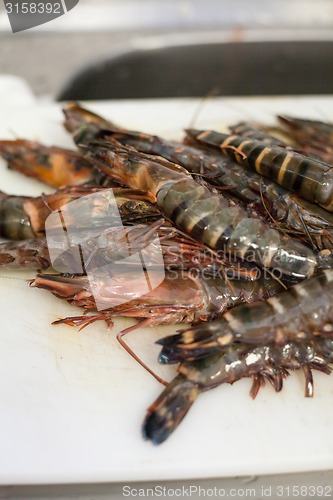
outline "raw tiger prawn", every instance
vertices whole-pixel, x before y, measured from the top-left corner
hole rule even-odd
[[[320,250],[333,247],[333,216],[317,205],[303,201],[287,190],[275,183],[265,179],[255,172],[245,169],[230,159],[217,152],[199,149],[193,145],[182,144],[168,141],[158,137],[145,134],[126,132],[116,133],[112,136],[122,144],[132,146],[139,151],[150,154],[159,155],[182,166],[190,172],[200,176],[213,185],[227,188],[227,193],[234,195],[245,203],[251,204],[267,218],[267,211],[269,211],[269,218],[273,220],[277,228],[285,232],[295,233],[307,241],[310,245],[314,245]],[[261,133],[260,135],[266,142],[271,141],[271,137]],[[111,133],[104,132],[107,138]],[[247,211],[251,208],[248,204]]]
[[[0,192],[0,236],[12,239],[25,239],[25,243],[0,243],[0,264],[15,269],[22,267],[33,269],[46,269],[52,265],[45,236],[45,223],[52,212],[62,212],[63,207],[67,208],[72,201],[80,201],[73,210],[65,212],[67,234],[71,233],[70,239],[75,239],[79,227],[80,234],[86,241],[97,236],[108,237],[118,231],[120,239],[127,233],[133,240],[133,234],[137,232],[135,243],[139,249],[145,246],[145,234],[150,232],[150,228],[158,230],[165,266],[168,270],[175,266],[179,269],[199,268],[210,274],[215,273],[252,280],[256,278],[259,272],[253,265],[242,265],[238,262],[232,263],[215,255],[207,249],[179,232],[163,219],[156,205],[152,203],[156,200],[151,193],[127,188],[106,188],[86,186],[64,188],[55,193],[34,198],[8,195]],[[48,229],[49,245],[69,258],[71,249],[64,250],[68,243],[67,238],[63,242],[63,223],[58,219]],[[116,250],[114,243],[109,241],[108,255],[114,254]],[[131,232],[121,231],[121,225],[135,227]],[[75,252],[76,244],[72,241],[74,246],[71,250]],[[33,236],[41,241],[36,241]],[[55,231],[56,237],[52,237]]]
[[[125,306],[126,311],[138,307],[138,317],[143,316],[151,317],[154,324],[163,323],[163,317],[154,316],[154,302],[159,308],[166,304],[177,314],[177,292],[181,300],[188,300],[185,305],[190,311],[191,320],[203,319],[207,320],[217,316],[226,308],[238,302],[254,300],[259,297],[271,296],[281,290],[281,284],[274,279],[263,276],[251,281],[251,277],[257,278],[256,269],[244,269],[229,265],[229,270],[248,280],[235,280],[231,291],[229,284],[224,278],[224,271],[228,272],[228,262],[221,261],[212,254],[202,251],[202,246],[178,234],[177,230],[162,225],[160,221],[147,227],[136,226],[125,228],[111,228],[92,238],[80,243],[87,262],[92,255],[94,268],[88,267],[88,272],[94,272],[91,277],[79,275],[38,276],[33,285],[45,288],[88,310],[98,311],[95,302],[96,296],[98,304],[106,304],[98,318],[107,320],[112,303],[122,300],[118,277],[122,276],[128,285],[123,291],[126,295],[126,302],[136,295],[132,289],[136,281],[133,277],[141,272],[136,262],[121,264],[130,242],[131,255],[148,249],[149,260],[144,261],[149,272],[161,273],[159,260],[154,261],[154,255],[159,256],[155,250],[156,245],[160,246],[163,256],[162,264],[166,271],[166,278],[161,286],[163,291],[168,290],[168,294],[163,303],[159,303],[159,288],[150,292],[149,296],[140,297],[134,305]],[[2,257],[6,268],[17,267],[15,257],[20,261],[20,247],[27,253],[29,241],[17,244],[7,243],[0,245],[0,265]],[[26,265],[37,265],[41,257],[45,258],[47,247],[45,240],[32,240],[30,262]],[[105,277],[103,270],[110,264],[117,266],[116,281],[112,282],[112,274]],[[77,317],[77,323],[81,325],[92,321],[90,316]],[[140,312],[140,308],[148,299],[146,311]],[[197,301],[194,289],[198,290],[201,306]],[[93,280],[94,290],[89,293],[89,284]],[[38,250],[38,261],[32,252]],[[79,300],[75,295],[81,290]],[[175,294],[172,298],[172,288]]]
[[[112,122],[82,107],[78,104],[74,102],[70,102],[64,106],[63,110],[65,117],[65,121],[64,125],[67,131],[72,134],[74,141],[77,145],[87,144],[98,137],[101,130],[122,130]]]
[[[115,200],[113,207],[115,215],[120,215],[122,221],[125,225],[137,222],[145,223],[159,219],[161,215],[154,203],[155,199],[150,193],[126,188],[106,188],[87,186],[65,187],[52,194],[35,197],[17,196],[9,195],[0,191],[0,237],[10,239],[20,240],[38,237],[45,237],[45,222],[51,212],[58,210],[67,204],[81,198],[79,213],[68,222],[74,226],[78,224],[92,227],[95,232],[97,227],[101,230],[110,226],[110,221],[115,222],[115,216],[112,220],[111,201]],[[93,194],[99,194],[94,197],[93,208],[91,204],[92,197],[84,198]],[[112,193],[110,202],[110,193]]]
[[[273,219],[278,228],[285,232],[295,233],[313,246],[320,250],[332,247],[331,232],[333,225],[333,217],[317,205],[304,201],[277,184],[266,180],[258,174],[240,166],[234,161],[224,156],[220,152],[207,147],[203,149],[203,144],[192,140],[191,144],[183,144],[172,141],[167,141],[160,137],[140,132],[131,131],[121,128],[74,104],[65,105],[64,111],[66,118],[65,124],[67,129],[71,131],[77,144],[87,144],[91,139],[101,137],[108,138],[112,137],[125,146],[131,146],[141,152],[161,156],[184,167],[188,171],[204,178],[208,183],[228,189],[228,193],[232,194],[246,203],[254,204],[266,218],[269,210],[269,219]],[[242,123],[231,128],[233,133],[285,147],[290,147],[280,140],[248,124]],[[262,207],[265,199],[268,207]]]
[[[81,251],[85,258],[83,272],[88,265],[89,258],[93,256],[93,268],[88,267],[89,275],[38,275],[31,285],[52,291],[56,296],[66,299],[73,305],[82,307],[91,314],[66,318],[57,322],[83,327],[99,320],[104,320],[110,326],[115,316],[128,316],[145,319],[142,326],[147,326],[208,320],[219,316],[221,312],[237,303],[271,295],[278,292],[281,286],[275,279],[257,278],[256,269],[246,269],[226,263],[207,251],[202,252],[202,245],[190,240],[171,227],[163,225],[163,221],[158,221],[148,226],[112,227],[103,231],[98,227],[98,234],[90,235],[91,227],[86,240],[81,242]],[[59,250],[57,260],[50,259],[48,243],[42,238],[18,242],[11,242],[0,244],[0,266],[4,269],[46,269],[52,266],[56,269],[64,267],[70,271],[77,264],[66,241],[53,241],[52,250]],[[149,245],[149,258],[146,269],[149,269],[149,280],[154,283],[153,275],[160,277],[160,262],[157,258],[157,273],[152,256],[162,251],[165,277],[160,285],[142,296],[142,274],[136,263],[123,265],[124,251],[127,252],[129,241],[131,254],[143,251]],[[133,352],[122,339],[123,335],[136,328],[135,326],[117,334],[117,338],[126,350],[156,378],[161,381]],[[253,281],[235,281],[232,289],[223,276],[229,271],[234,276],[242,276]],[[109,264],[113,264],[114,280],[103,272]],[[157,252],[152,248],[158,235],[158,247]],[[118,260],[120,265],[115,268]],[[136,291],[135,284],[139,287]]]
[[[58,297],[67,300],[73,305],[83,308],[94,315],[84,315],[62,319],[55,322],[79,326],[85,326],[99,320],[103,320],[112,324],[112,318],[120,315],[146,319],[144,325],[176,324],[182,322],[191,323],[195,321],[206,321],[220,315],[224,310],[244,301],[252,301],[259,297],[271,296],[281,290],[281,285],[273,279],[261,278],[253,282],[241,280],[233,281],[234,292],[231,292],[228,283],[220,276],[190,271],[178,270],[174,272],[166,270],[164,281],[156,288],[143,296],[134,287],[137,270],[135,268],[130,270],[121,269],[117,278],[122,277],[129,287],[120,294],[115,282],[105,283],[98,275],[98,269],[94,278],[94,293],[90,290],[89,278],[85,276],[65,275],[37,275],[36,279],[31,282],[31,286],[48,290]],[[103,305],[103,309],[98,312],[95,301]],[[127,302],[123,301],[125,295]]]
[[[227,156],[235,160],[240,164],[255,170],[261,175],[269,178],[286,188],[297,193],[301,197],[311,202],[316,203],[329,211],[333,212],[333,169],[331,165],[307,156],[273,145],[268,145],[264,142],[248,139],[241,136],[223,134],[216,131],[188,129],[187,134],[202,143],[211,145],[222,151]]]
[[[105,276],[100,276],[97,268],[91,281],[87,276],[51,275],[37,275],[36,279],[31,282],[31,286],[48,290],[58,297],[68,301],[72,305],[84,308],[89,315],[74,316],[55,321],[54,324],[65,324],[73,326],[85,327],[97,321],[104,320],[110,328],[113,324],[113,318],[120,316],[134,317],[142,320],[138,324],[121,331],[117,335],[117,339],[130,355],[160,382],[165,383],[144,363],[138,357],[123,340],[123,336],[139,327],[206,321],[220,315],[226,309],[238,303],[251,300],[276,293],[281,288],[276,280],[261,278],[253,282],[235,280],[232,293],[228,282],[216,275],[210,276],[179,270],[175,272],[165,270],[164,280],[155,288],[151,291],[142,295],[142,275],[135,268],[124,271],[123,266],[117,273],[115,280],[105,280]],[[149,277],[152,281],[154,271],[150,271]],[[119,283],[123,284],[120,289]]]
[[[333,126],[331,123],[327,123],[316,120],[302,119],[283,115],[277,117],[282,126],[282,131],[286,130],[290,135],[302,148],[307,154],[318,157],[322,160],[331,164],[333,163]]]
[[[233,257],[254,261],[261,266],[281,270],[287,277],[304,278],[311,276],[319,263],[311,250],[296,241],[289,240],[257,219],[250,219],[245,210],[209,191],[205,185],[197,183],[179,164],[194,163],[199,173],[212,167],[211,181],[218,184],[214,162],[222,161],[216,153],[206,150],[195,160],[196,148],[192,149],[156,138],[151,150],[145,150],[150,141],[149,135],[135,133],[130,136],[112,123],[89,112],[83,112],[75,105],[68,105],[65,110],[67,129],[73,132],[76,143],[86,153],[87,181],[96,187],[96,168],[114,181],[127,185],[133,190],[145,190],[144,202],[157,201],[156,216],[163,215],[196,241],[186,240],[178,231],[171,236],[159,234],[166,268],[165,279],[154,290],[142,296],[136,285],[139,281],[135,267],[119,271],[126,285],[122,290],[111,280],[105,281],[97,269],[92,282],[87,275],[37,275],[30,285],[50,291],[58,297],[84,309],[86,314],[64,318],[55,322],[83,327],[101,319],[112,325],[114,316],[137,317],[142,322],[119,333],[117,338],[134,357],[138,359],[121,339],[124,334],[140,326],[177,323],[201,323],[179,335],[160,342],[163,346],[160,361],[169,363],[180,361],[179,374],[149,411],[144,427],[144,436],[156,443],[162,442],[175,428],[199,393],[223,383],[231,383],[243,377],[254,377],[251,394],[255,396],[264,380],[268,381],[279,391],[289,370],[303,367],[306,376],[306,395],[313,394],[311,369],[316,368],[329,373],[328,363],[332,362],[332,345],[329,339],[315,337],[318,333],[330,335],[333,327],[328,319],[332,312],[323,292],[327,288],[329,297],[333,276],[329,271],[303,282],[304,288],[293,288],[273,300],[272,295],[281,290],[278,281],[261,279],[251,282],[233,281],[233,291],[224,280],[213,272],[220,264],[220,250]],[[4,267],[27,266],[44,269],[50,264],[45,241],[35,239],[17,243],[6,243],[0,247],[0,262]],[[113,236],[115,228],[106,229],[102,226],[97,236],[103,244],[98,246],[97,258],[102,267],[117,258],[119,238]],[[198,274],[193,272],[194,263],[205,244],[218,254],[197,263]],[[41,214],[31,226],[33,236],[43,236],[45,217]],[[59,207],[44,196],[39,201],[46,215]],[[242,193],[255,200],[265,192],[261,185],[256,191],[246,186]],[[238,304],[269,297],[260,308],[257,301],[249,310],[247,304],[229,309]],[[31,222],[30,213],[25,212],[26,204],[22,202],[24,216]],[[141,140],[143,152],[133,151]],[[3,197],[3,206],[11,207],[7,197]],[[115,255],[109,247],[110,240],[115,243]],[[161,145],[167,160],[153,155],[161,155]],[[95,246],[92,240],[91,253],[96,258]],[[178,254],[170,250],[174,244],[178,245]],[[129,231],[141,228],[124,228],[124,236]],[[137,223],[142,215],[139,209],[139,217],[131,220]],[[135,250],[141,250],[140,239]]]
[[[333,146],[333,125],[330,123],[324,122],[317,120],[304,119],[283,115],[278,115],[278,119],[283,126],[287,129],[289,134],[299,143],[312,140],[321,142]]]
[[[305,240],[309,233],[311,237],[310,244],[316,243],[319,250],[331,247],[330,235],[331,221],[324,218],[323,213],[317,213],[319,208],[313,205],[303,207],[300,201],[291,197],[290,193],[271,183],[263,182],[261,177],[253,172],[244,173],[243,169],[226,157],[217,158],[217,153],[207,150],[203,152],[197,148],[166,141],[158,137],[136,132],[130,132],[115,126],[114,124],[76,105],[65,106],[66,126],[74,134],[74,138],[81,143],[98,136],[103,128],[103,134],[115,134],[117,140],[133,146],[143,152],[161,155],[180,164],[190,171],[199,174],[214,184],[227,187],[228,191],[246,202],[255,203],[257,207],[262,205],[261,192],[272,209],[270,215],[276,221],[281,223],[279,227],[284,231],[296,230]],[[102,183],[110,186],[111,181],[100,177],[92,165],[78,153],[54,147],[48,147],[32,142],[21,140],[17,141],[0,141],[0,152],[8,162],[10,167],[55,186],[66,184],[90,182],[91,186]],[[20,237],[31,237],[27,222],[23,216]],[[259,137],[271,141],[273,137],[260,132]],[[249,126],[236,129],[241,133],[248,133]],[[12,198],[13,207],[8,212],[12,213],[18,208]],[[258,136],[258,132],[254,129],[251,135]],[[307,231],[303,230],[306,223]]]
[[[300,342],[312,339],[316,336],[333,336],[333,270],[326,270],[321,273],[295,285],[275,296],[263,301],[256,301],[249,304],[237,306],[224,314],[221,320],[197,326],[157,341],[164,347],[161,356],[163,362],[175,362],[185,359],[193,359],[203,357],[221,350],[227,346],[236,342],[247,344],[265,345],[271,343],[281,345],[288,341]]]
[[[193,361],[186,360],[178,366],[178,374],[157,399],[148,409],[143,426],[143,435],[145,439],[150,440],[155,444],[163,443],[177,427],[184,417],[196,399],[201,393],[227,383],[231,384],[245,377],[253,377],[253,383],[250,393],[254,399],[266,379],[278,393],[283,387],[283,379],[289,374],[289,370],[303,369],[306,378],[305,389],[305,397],[313,396],[313,383],[311,370],[315,369],[327,374],[331,372],[330,365],[333,361],[333,340],[317,338],[302,343],[294,342],[289,342],[279,346],[270,345],[262,346],[253,346],[235,345],[201,359],[197,359]]]
[[[126,242],[132,254],[143,250],[149,243],[151,246],[149,268],[153,266],[152,254],[155,250],[157,256],[160,248],[162,252],[164,268],[168,270],[178,270],[197,271],[210,277],[216,276],[253,281],[257,279],[260,273],[259,269],[254,266],[246,266],[223,259],[208,251],[199,244],[187,238],[176,230],[167,225],[161,219],[148,226],[139,224],[121,229],[117,226],[104,229],[100,225],[97,236],[90,227],[85,233],[85,241],[81,241],[81,248],[85,251],[87,258],[98,249],[100,261],[98,265],[106,265],[124,257],[123,249]],[[69,271],[73,256],[70,252],[74,252],[77,248],[76,244],[68,245],[68,241],[54,239],[51,243],[53,254],[56,249],[58,257],[52,261],[49,251],[48,243],[45,238],[36,238],[28,240],[0,243],[0,265],[7,270],[39,269],[44,270],[53,266],[62,269],[64,265]],[[159,248],[155,248],[157,236]],[[132,267],[138,264],[133,263]],[[128,261],[127,266],[131,266]],[[97,260],[95,255],[94,262]]]
[[[299,242],[284,237],[277,231],[271,228],[258,219],[248,218],[246,211],[217,195],[212,194],[206,186],[198,184],[183,168],[164,159],[117,146],[108,141],[96,141],[89,146],[89,157],[103,174],[111,176],[115,180],[130,187],[151,192],[157,198],[157,204],[163,215],[169,219],[179,228],[197,241],[206,245],[214,251],[221,251],[234,257],[254,262],[263,267],[274,268],[284,274],[302,278],[312,275],[317,264],[316,258],[312,251]]]
[[[94,179],[93,169],[88,160],[84,158],[79,152],[53,146],[49,147],[38,143],[26,140],[2,140],[0,143],[0,156],[7,162],[10,169],[20,172],[27,176],[36,178],[54,187],[61,187],[65,185],[75,185],[90,182]]]

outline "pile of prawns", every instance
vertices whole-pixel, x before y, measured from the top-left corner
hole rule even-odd
[[[111,327],[116,316],[127,316],[139,319],[138,323],[117,334],[117,339],[135,359],[166,387],[160,396],[149,408],[143,426],[144,437],[156,444],[163,443],[176,428],[201,392],[248,377],[253,380],[250,392],[253,399],[267,380],[277,392],[282,389],[284,378],[293,370],[302,369],[305,376],[305,396],[313,396],[313,368],[329,375],[333,361],[333,157],[333,126],[315,121],[280,116],[278,126],[271,130],[256,124],[240,123],[230,128],[229,133],[188,129],[183,143],[167,141],[160,137],[124,129],[72,102],[64,107],[65,127],[72,135],[78,150],[72,151],[23,140],[0,140],[0,154],[10,168],[44,182],[57,189],[54,193],[33,198],[0,193],[0,237],[10,240],[0,244],[0,267],[7,269],[33,269],[39,273],[30,284],[84,309],[83,315],[62,318],[53,323],[84,327],[102,319]],[[130,236],[132,249],[139,251],[154,243],[157,234],[164,261],[165,277],[159,285],[143,296],[130,296],[117,302],[117,291],[102,284],[93,291],[84,266],[81,272],[56,272],[49,241],[46,237],[46,222],[49,216],[74,200],[82,200],[80,218],[91,233],[86,241],[86,252],[95,252],[97,239],[101,265],[115,261]],[[161,363],[178,363],[177,376],[167,384],[138,358],[125,342],[125,334],[141,326],[174,324],[189,323],[190,327],[157,341],[162,347],[159,359]],[[123,227],[110,227],[108,202],[111,189]],[[63,251],[60,265],[73,269],[72,253]],[[95,205],[84,204],[85,198],[97,193]],[[75,226],[80,222],[74,218],[66,223]],[[135,279],[136,267],[130,270],[131,279]]]

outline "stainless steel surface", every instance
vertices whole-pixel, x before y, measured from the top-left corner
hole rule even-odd
[[[244,93],[243,87],[234,88],[235,78],[238,85],[250,78],[248,93],[254,93],[251,87],[255,86],[255,93],[266,92],[263,86],[275,85],[268,93],[285,93],[279,86],[281,79],[288,80],[283,84],[295,92],[326,92],[324,85],[330,78],[331,46],[290,46],[290,52],[286,53],[282,41],[331,41],[333,37],[333,2],[329,0],[245,0],[205,0],[122,0],[80,0],[79,4],[70,12],[49,23],[21,33],[12,34],[2,1],[0,4],[0,72],[17,75],[26,79],[37,95],[57,96],[75,76],[98,64],[96,71],[103,71],[105,61],[112,60],[122,54],[126,54],[125,65],[116,65],[116,73],[111,73],[109,85],[112,90],[114,80],[119,80],[118,86],[128,88],[128,80],[133,71],[129,64],[137,64],[137,75],[134,87],[138,88],[133,97],[141,94],[140,86],[146,86],[145,79],[149,80],[150,87],[146,89],[146,95],[153,96],[149,89],[154,85],[160,87],[172,85],[172,80],[178,89],[161,92],[157,95],[182,95],[189,90],[190,95],[202,95],[216,85],[221,85],[221,95]],[[156,67],[136,58],[144,52],[146,62],[153,55],[166,57],[168,62],[167,49],[172,59],[176,45],[193,47],[193,54],[185,55],[186,49],[177,52],[174,68],[160,60]],[[220,52],[201,46],[209,43],[222,45]],[[280,42],[272,47],[273,53],[271,58],[265,43],[270,41]],[[311,80],[318,80],[323,79],[311,91]],[[262,45],[247,47],[249,42],[256,43],[261,41]],[[292,81],[298,79],[298,84],[293,86]],[[183,63],[181,56],[188,57]],[[210,76],[216,71],[217,77]],[[148,75],[143,73],[147,67]]]
[[[333,40],[327,35],[324,40],[305,32],[293,33],[293,38],[286,32],[277,30],[263,35],[262,31],[248,31],[246,37],[239,33],[239,41],[233,33],[189,33],[185,35],[172,35],[134,41],[131,45],[110,53],[110,57],[90,64],[65,86],[59,96],[59,100],[81,99],[86,100],[126,98],[175,97],[202,97],[214,90],[216,94],[224,96],[237,95],[286,95],[329,94],[332,88],[331,83],[333,79]]]
[[[330,93],[333,69],[333,31],[300,30],[292,32],[288,30],[249,30],[245,31],[220,31],[179,33],[154,35],[148,32],[143,36],[137,33],[84,33],[46,34],[42,33],[11,35],[0,34],[0,73],[24,77],[37,95],[58,96],[72,98],[107,98],[173,96],[203,96],[215,87],[219,87],[219,95],[299,94]]]

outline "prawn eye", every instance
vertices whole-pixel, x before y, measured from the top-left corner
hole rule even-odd
[[[133,211],[137,209],[140,205],[134,200],[129,200],[125,202],[124,207],[130,211]]]

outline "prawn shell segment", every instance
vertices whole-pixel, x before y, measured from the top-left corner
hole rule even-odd
[[[188,133],[200,142],[207,143],[221,150],[225,154],[239,163],[252,169],[263,176],[269,178],[284,187],[297,193],[301,197],[309,201],[314,202],[329,210],[333,210],[333,178],[332,165],[283,148],[275,145],[269,145],[260,141],[248,139],[240,136],[223,134],[215,131],[203,131],[189,129]]]

